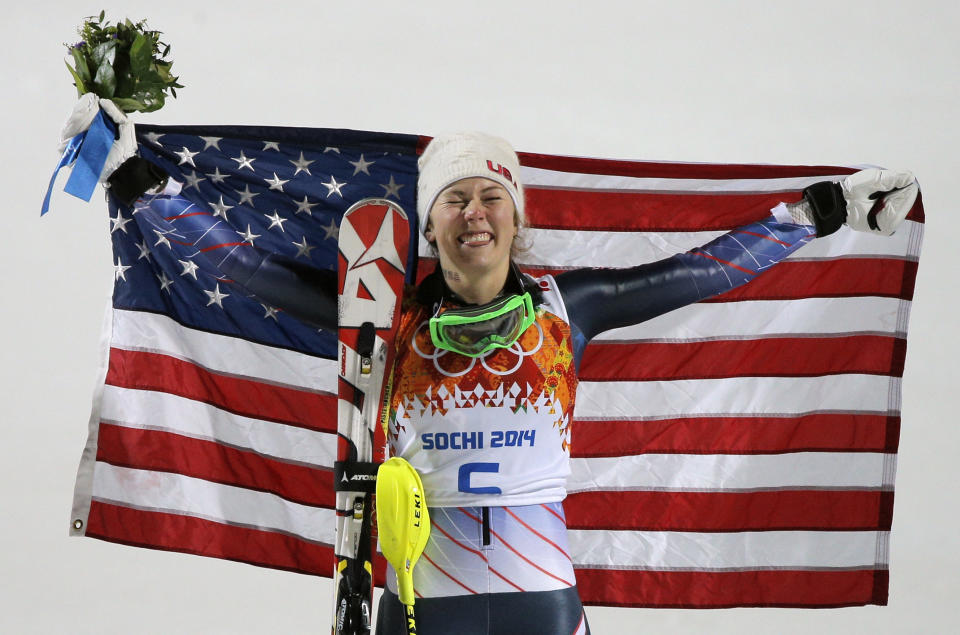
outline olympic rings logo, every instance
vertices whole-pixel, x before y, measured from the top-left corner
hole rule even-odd
[[[478,359],[483,367],[493,375],[502,376],[510,375],[520,368],[523,362],[523,358],[530,356],[540,350],[544,342],[544,331],[537,320],[533,324],[538,332],[538,340],[535,346],[529,351],[525,351],[520,344],[519,338],[507,348],[491,350],[477,358],[470,358],[470,363],[465,369],[455,372],[443,368],[440,361],[444,356],[451,352],[443,349],[435,348],[432,354],[422,351],[417,343],[417,338],[421,331],[429,326],[426,319],[417,328],[413,334],[411,341],[411,345],[414,352],[423,359],[432,360],[435,369],[444,376],[453,378],[463,376],[474,368]],[[498,370],[490,367],[487,363],[487,357],[501,350],[511,352],[517,355],[517,360],[513,367],[508,370]],[[456,356],[460,359],[465,356]]]

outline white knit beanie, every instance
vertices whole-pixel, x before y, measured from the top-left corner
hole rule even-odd
[[[421,233],[426,230],[430,210],[441,192],[456,181],[472,177],[488,178],[504,186],[512,198],[521,222],[525,220],[523,189],[518,179],[520,168],[518,157],[510,144],[501,138],[478,132],[462,132],[442,135],[434,138],[428,145],[419,159],[419,170],[417,208]]]

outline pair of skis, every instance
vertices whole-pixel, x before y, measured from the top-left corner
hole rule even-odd
[[[383,459],[382,448],[376,448],[374,440],[377,425],[389,406],[389,381],[394,359],[393,341],[397,331],[411,235],[411,220],[399,205],[386,199],[364,199],[351,206],[345,214],[339,230],[338,282],[339,286],[338,345],[338,454],[334,472],[337,520],[335,552],[333,635],[367,635],[371,630],[373,580],[371,526],[377,469]]]

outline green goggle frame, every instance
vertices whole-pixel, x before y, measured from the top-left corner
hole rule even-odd
[[[499,299],[484,305],[451,309],[430,318],[429,323],[431,337],[435,347],[470,357],[479,357],[496,348],[508,348],[535,322],[536,315],[531,294],[526,292],[520,295],[514,295]]]

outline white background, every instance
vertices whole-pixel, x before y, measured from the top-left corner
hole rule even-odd
[[[4,233],[2,240],[2,423],[1,427],[0,631],[15,633],[327,633],[330,581],[228,562],[67,537],[73,479],[85,437],[98,357],[100,326],[112,279],[105,207],[99,192],[89,206],[58,192],[50,216],[39,218],[40,199],[54,164],[57,135],[75,99],[60,44],[75,41],[79,20],[106,7],[111,17],[148,18],[173,46],[174,69],[187,87],[161,111],[135,120],[163,124],[245,124],[338,127],[427,134],[473,128],[503,135],[525,151],[654,160],[840,164],[868,163],[914,169],[922,185],[928,222],[912,316],[903,396],[903,421],[892,540],[890,606],[823,610],[750,609],[716,610],[587,609],[594,633],[698,632],[946,632],[955,623],[958,583],[956,456],[956,377],[956,221],[960,5],[955,2],[583,2],[367,2],[124,2],[19,2],[3,11],[2,44]]]

